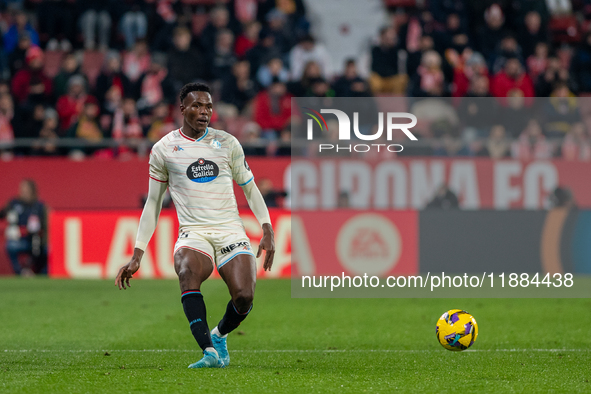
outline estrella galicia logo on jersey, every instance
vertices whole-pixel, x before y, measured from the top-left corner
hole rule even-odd
[[[211,181],[215,179],[219,174],[219,168],[215,162],[207,160],[201,158],[189,166],[186,173],[189,179],[194,182],[201,183],[206,183]]]
[[[226,254],[239,247],[243,247],[242,250],[250,250],[250,246],[248,242],[244,241],[240,242],[239,242],[228,245],[224,247],[220,250],[221,254]]]
[[[248,165],[245,157],[244,161],[244,165],[247,171],[251,171],[251,170]]]

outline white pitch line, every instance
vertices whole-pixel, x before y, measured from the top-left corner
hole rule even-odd
[[[387,353],[421,353],[442,352],[443,349],[431,350],[380,349],[328,349],[324,350],[320,349],[261,349],[259,350],[231,350],[231,352],[250,353],[360,353],[364,352]],[[0,351],[6,353],[50,353],[57,352],[70,353],[102,353],[106,352],[115,353],[121,352],[132,353],[178,353],[189,352],[191,353],[199,351],[199,349],[129,349],[112,350],[106,349],[100,350],[88,349],[90,350],[78,349],[69,350],[63,349],[5,349]],[[591,349],[469,349],[464,352],[589,352]]]

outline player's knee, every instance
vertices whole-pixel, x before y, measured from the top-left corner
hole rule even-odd
[[[233,300],[234,304],[239,313],[244,313],[248,312],[253,302],[254,295],[251,290],[238,291]]]

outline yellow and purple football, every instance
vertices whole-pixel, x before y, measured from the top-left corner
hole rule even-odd
[[[437,340],[445,348],[452,351],[460,351],[468,349],[476,341],[478,334],[478,326],[474,317],[464,310],[457,309],[453,309],[444,313],[437,322],[436,331]]]

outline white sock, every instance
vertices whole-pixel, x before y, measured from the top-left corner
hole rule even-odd
[[[204,349],[204,352],[208,352],[215,353],[215,355],[219,357],[218,353],[217,352],[214,347],[208,347]]]
[[[222,338],[226,338],[228,335],[229,334],[221,335],[221,333],[219,331],[217,325],[212,331],[211,333],[216,335]]]

